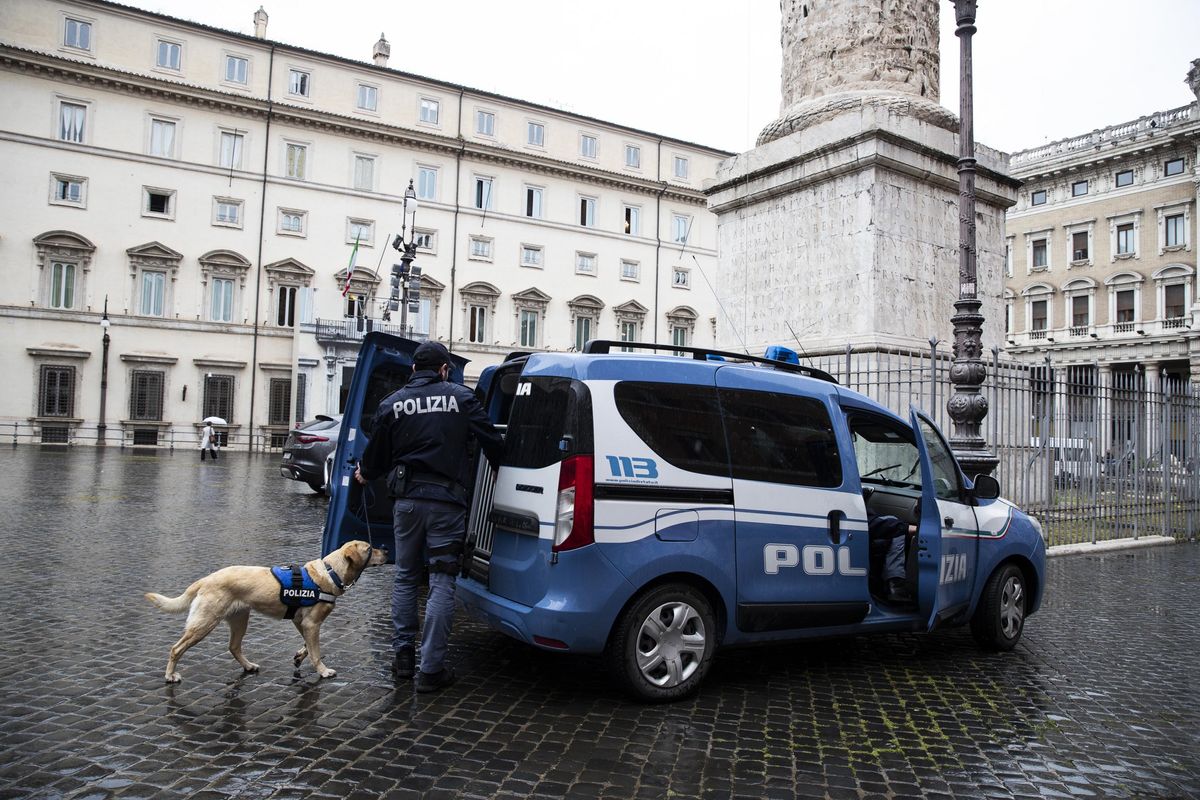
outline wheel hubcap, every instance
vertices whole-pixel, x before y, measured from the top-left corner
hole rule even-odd
[[[1023,622],[1024,607],[1023,584],[1019,577],[1011,576],[1005,581],[1001,594],[1000,615],[1001,628],[1005,637],[1011,639],[1015,637],[1020,633]]]
[[[636,645],[637,666],[646,680],[661,688],[674,687],[687,680],[700,666],[706,647],[706,633],[702,619],[695,609],[685,602],[669,602],[661,605],[652,611],[642,623]]]

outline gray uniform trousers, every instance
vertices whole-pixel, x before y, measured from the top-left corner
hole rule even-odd
[[[423,499],[401,498],[393,502],[396,568],[392,599],[393,633],[393,650],[415,645],[418,629],[417,593],[425,561],[425,551],[465,540],[465,509],[454,504]],[[431,571],[429,575],[430,588],[426,604],[425,622],[421,643],[420,670],[429,674],[443,669],[454,612],[455,577],[447,573]],[[455,554],[431,556],[430,561],[455,561]]]

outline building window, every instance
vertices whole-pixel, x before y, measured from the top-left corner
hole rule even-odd
[[[1121,290],[1116,293],[1115,323],[1131,323],[1135,322],[1135,290],[1130,289],[1128,290]]]
[[[543,189],[539,187],[526,186],[525,211],[527,217],[534,218],[542,218],[543,214]]]
[[[248,61],[246,58],[232,55],[226,55],[225,62],[224,80],[231,83],[246,84],[248,80]]]
[[[420,98],[419,113],[419,121],[426,124],[433,125],[439,125],[440,113],[440,102],[434,98]]]
[[[493,179],[489,177],[484,177],[476,176],[475,181],[474,204],[475,208],[479,209],[488,210],[492,209],[493,185]]]
[[[234,379],[233,375],[213,374],[205,374],[203,386],[202,413],[205,418],[212,416],[218,417],[232,424],[234,407],[233,401],[234,391]]]
[[[360,155],[354,155],[354,170],[353,174],[354,188],[358,190],[369,191],[373,191],[374,185],[375,157]]]
[[[522,245],[521,250],[521,265],[529,267],[537,267],[539,268],[543,266],[543,249],[541,246],[529,245]]]
[[[181,67],[181,56],[182,46],[178,43],[159,39],[157,43],[156,64],[157,67],[174,71],[179,71]]]
[[[1171,319],[1175,319],[1182,318],[1185,314],[1186,303],[1185,298],[1186,293],[1184,284],[1172,284],[1164,287],[1163,298],[1164,296],[1164,318]]]
[[[64,46],[75,49],[87,51],[91,51],[92,35],[92,24],[88,22],[68,17],[65,21],[64,36]]]
[[[130,420],[160,421],[162,417],[165,376],[164,372],[153,370],[133,370],[131,373]]]
[[[291,404],[291,378],[271,378],[269,384],[268,419],[268,425],[290,425],[292,411]]]
[[[285,154],[285,177],[302,180],[306,178],[307,155],[308,149],[307,145],[295,143],[286,143]]]
[[[1132,185],[1134,181],[1134,174],[1132,170],[1124,170],[1116,173],[1115,178],[1115,183],[1118,188]]]
[[[682,325],[671,325],[671,336],[672,344],[678,347],[685,347],[689,346],[689,327]]]
[[[39,417],[74,417],[75,376],[75,368],[71,366],[49,365],[42,365],[40,369],[38,412]]]
[[[144,194],[143,215],[171,219],[174,214],[174,191],[144,187]]]
[[[152,119],[151,123],[149,155],[167,158],[174,158],[174,150],[176,127],[176,122],[160,119]]]
[[[365,317],[366,300],[362,296],[351,293],[346,296],[346,304],[344,310],[344,316],[351,319]]]
[[[538,346],[538,323],[539,311],[528,309],[522,309],[519,314],[519,346],[529,348],[534,348]]]
[[[310,89],[310,73],[306,71],[294,69],[289,69],[288,93],[294,96],[309,97]]]
[[[619,330],[621,335],[619,337],[622,342],[635,342],[639,341],[640,329],[640,323],[634,320],[625,320],[620,322]],[[625,352],[631,352],[633,348],[622,347],[621,350]]]
[[[545,129],[544,124],[536,122],[530,121],[527,124],[527,143],[532,146],[540,147],[544,146]]]
[[[86,113],[86,105],[66,102],[61,102],[60,107],[58,133],[59,140],[77,143],[84,143]]]
[[[625,151],[625,167],[639,170],[641,166],[641,161],[640,157],[641,151],[639,146],[627,144],[624,149]]]
[[[87,179],[56,174],[51,176],[51,192],[50,203],[58,205],[68,205],[80,207],[85,207],[86,201],[85,188]]]
[[[234,280],[224,278],[214,278],[212,282],[212,290],[210,316],[213,321],[224,322],[233,322],[233,302]]]
[[[418,230],[413,232],[413,240],[418,250],[433,252],[436,250],[436,231]]]
[[[295,315],[298,292],[298,286],[279,286],[276,306],[276,325],[283,327],[293,327],[295,323]]]
[[[358,243],[363,246],[371,247],[373,244],[374,222],[370,220],[352,218],[348,218],[347,223],[346,243]]]
[[[50,307],[62,309],[70,309],[74,308],[77,265],[73,263],[59,262],[52,262],[51,266]]]
[[[576,257],[576,273],[583,274],[596,275],[596,254],[577,252]]]
[[[592,337],[593,323],[593,318],[586,316],[578,316],[575,320],[574,336],[575,348],[575,352],[583,352],[586,344]]]
[[[1072,322],[1072,327],[1087,327],[1090,323],[1090,304],[1089,297],[1085,295],[1076,295],[1071,298]]]
[[[598,145],[597,137],[586,134],[580,134],[580,155],[585,158],[594,159],[597,157]]]
[[[240,169],[242,165],[242,157],[244,141],[244,135],[238,132],[226,131],[221,131],[219,145],[219,164],[222,168],[231,169]]]
[[[689,171],[689,162],[688,158],[680,156],[674,156],[674,176],[679,179],[687,179]]]
[[[1089,257],[1089,236],[1086,230],[1072,233],[1072,241],[1071,241],[1073,261],[1086,261]]]
[[[1077,197],[1088,195],[1089,183],[1087,180],[1072,182],[1071,188],[1072,196]]]
[[[1177,158],[1165,162],[1164,167],[1164,176],[1171,176],[1183,174],[1185,165],[1183,158]]]
[[[640,281],[640,266],[639,262],[626,260],[621,260],[621,279],[632,281]]]
[[[1164,245],[1167,247],[1180,247],[1186,245],[1186,230],[1184,222],[1185,219],[1183,214],[1179,214],[1164,217]]]
[[[1010,240],[1010,243],[1006,243],[1005,250],[1005,275],[1009,277],[1013,277],[1013,248]]]
[[[221,226],[236,227],[241,227],[241,213],[243,201],[236,199],[216,197],[214,201],[214,211],[213,224]]]
[[[1036,331],[1043,331],[1047,329],[1047,314],[1048,302],[1045,300],[1036,300],[1031,302],[1030,307],[1030,329]]]
[[[690,216],[677,215],[673,215],[672,220],[672,236],[674,242],[686,244],[689,236],[691,221]]]
[[[1125,223],[1117,226],[1116,231],[1116,253],[1119,255],[1131,255],[1135,253],[1136,246],[1134,232],[1134,223]]]
[[[1032,266],[1034,270],[1048,268],[1048,245],[1046,239],[1033,240],[1032,247]]]
[[[468,310],[468,341],[474,343],[486,343],[486,329],[487,307],[479,305],[471,305]]]
[[[477,110],[475,115],[476,119],[476,133],[490,137],[495,135],[495,115],[493,112]]]
[[[279,216],[279,227],[278,232],[283,234],[303,236],[305,232],[307,212],[284,209],[280,209]]]
[[[438,169],[434,167],[419,166],[417,180],[417,195],[419,199],[428,200],[436,200],[437,196],[437,185]]]
[[[377,111],[378,97],[378,88],[367,84],[358,84],[357,91],[357,105],[360,110]]]
[[[676,288],[690,288],[690,270],[685,268],[675,268],[673,271],[672,285]]]
[[[1036,206],[1044,204],[1047,202],[1047,194],[1046,190],[1038,190],[1031,193],[1031,197],[1030,202],[1032,206]]]
[[[587,227],[595,227],[596,211],[596,199],[591,197],[580,196],[580,225]]]
[[[471,237],[470,242],[470,259],[492,261],[492,239],[483,237]]]
[[[149,270],[143,270],[140,275],[141,281],[139,309],[140,314],[146,316],[164,316],[164,306],[166,283],[166,274],[162,272]]]
[[[633,206],[624,206],[624,232],[629,235],[636,236],[640,235],[640,208]]]

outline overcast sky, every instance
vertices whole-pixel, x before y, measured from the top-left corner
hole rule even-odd
[[[775,0],[643,0],[639,3],[568,0],[445,0],[429,2],[366,2],[362,0],[260,0],[270,15],[269,39],[367,62],[380,31],[392,42],[391,67],[736,152],[751,148],[759,130],[778,115],[780,92],[779,3]],[[979,0],[975,55],[976,139],[1010,152],[1183,105],[1195,99],[1183,81],[1191,60],[1200,57],[1200,0]],[[135,6],[251,35],[257,0],[124,0]],[[958,52],[951,1],[944,0],[941,19],[942,103],[958,113]]]

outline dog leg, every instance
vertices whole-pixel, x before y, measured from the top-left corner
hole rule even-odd
[[[186,651],[206,637],[219,623],[221,618],[217,616],[209,616],[205,614],[192,613],[182,636],[170,650],[164,678],[167,683],[178,683],[182,680],[176,669],[179,660]]]
[[[227,620],[230,628],[230,636],[229,651],[246,672],[254,673],[259,671],[259,665],[248,661],[243,655],[242,646],[242,640],[247,629],[250,613],[249,609],[244,609],[229,616]]]
[[[294,621],[304,640],[308,656],[321,678],[331,678],[336,675],[336,671],[324,665],[321,659],[319,639],[320,619],[315,620],[306,615],[302,619],[298,617]]]
[[[296,652],[293,657],[294,666],[299,667],[306,657],[308,653],[307,646],[301,646]]]

